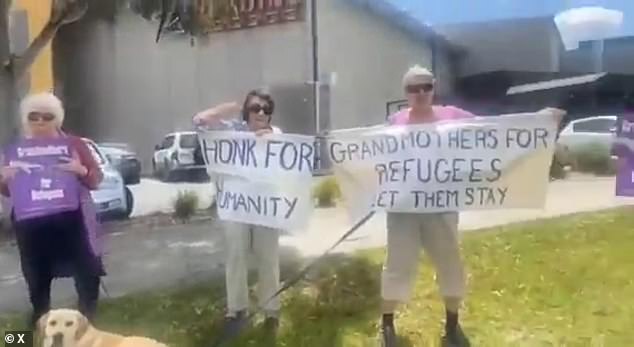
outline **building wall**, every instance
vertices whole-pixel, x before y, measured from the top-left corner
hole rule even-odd
[[[144,168],[149,169],[154,146],[168,132],[191,129],[191,117],[198,111],[217,103],[234,100],[240,102],[249,89],[264,85],[269,86],[278,106],[273,121],[289,132],[312,134],[315,130],[312,89],[313,59],[311,22],[309,12],[305,21],[213,34],[191,45],[189,36],[165,35],[158,45],[154,41],[158,23],[147,22],[132,13],[124,12],[113,22],[88,17],[62,28],[54,44],[56,89],[64,98],[67,106],[69,129],[99,141],[130,143],[143,160]],[[322,88],[321,114],[325,119],[321,128],[356,127],[384,122],[387,102],[404,98],[400,79],[407,67],[417,63],[432,68],[432,51],[429,44],[388,23],[384,18],[341,0],[323,0],[318,3],[319,66],[323,82],[332,82]],[[452,89],[452,69],[445,62],[446,54],[439,52],[439,93],[449,93]]]
[[[168,132],[192,129],[191,118],[197,112],[218,103],[229,101],[242,102],[245,94],[252,88],[267,86],[272,90],[278,105],[274,121],[288,131],[311,134],[314,130],[312,103],[307,83],[311,74],[308,22],[298,22],[213,34],[205,39],[197,39],[192,47],[189,37],[176,34],[165,35],[157,45],[153,40],[158,26],[156,22],[147,22],[134,14],[123,11],[113,23],[88,17],[77,23],[66,26],[59,34],[54,47],[56,56],[55,72],[60,82],[56,87],[64,97],[68,110],[68,126],[77,132],[100,141],[129,142],[142,158],[145,170],[149,169],[154,146]]]
[[[409,66],[416,64],[432,68],[432,58],[430,45],[417,39],[392,25],[383,18],[370,12],[366,9],[342,0],[319,0],[318,5],[319,63],[321,75],[332,76],[330,88],[330,126],[334,129],[375,124],[385,121],[386,105],[388,101],[403,99],[402,75]],[[438,78],[442,82],[445,78]]]
[[[49,44],[41,53],[35,61],[30,72],[30,92],[52,91],[53,85],[52,60],[52,51]],[[50,13],[51,0],[18,0],[13,2],[17,9],[21,9],[26,11],[28,20],[28,30],[30,34],[29,42],[41,31],[48,20]]]
[[[561,68],[567,72],[582,73],[599,72],[599,71],[617,74],[634,74],[634,63],[631,58],[634,54],[634,37],[622,37],[618,38],[604,40],[602,46],[600,41],[593,41],[581,42],[578,49],[565,52],[563,55],[564,66]]]
[[[629,75],[634,74],[634,62],[632,58],[634,55],[634,36],[620,38],[607,40],[604,41],[604,48],[603,63],[604,71],[617,74],[627,74]]]
[[[560,64],[559,58],[562,47],[560,36],[552,17],[532,18],[449,25],[438,28],[439,32],[444,35],[453,43],[463,48],[466,52],[460,64],[460,76],[466,76],[495,71],[503,71],[558,72]]]

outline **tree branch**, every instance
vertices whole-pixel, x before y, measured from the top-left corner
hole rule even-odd
[[[22,55],[13,57],[11,64],[15,80],[18,81],[22,79],[44,48],[50,43],[61,26],[79,19],[87,12],[87,3],[80,0],[65,2],[62,0],[58,2],[54,0],[52,4],[50,19],[44,27]],[[59,4],[64,4],[63,8]]]
[[[16,80],[22,79],[42,51],[55,36],[56,33],[63,23],[61,21],[55,24],[50,22],[46,24],[46,25],[38,35],[31,43],[25,52],[20,56],[15,56],[12,63],[14,75]]]
[[[9,10],[11,6],[11,0],[0,0],[0,16],[2,16],[0,19],[0,67],[5,68],[11,63],[10,59],[11,59],[9,45],[10,40],[9,29],[8,30],[9,22]]]

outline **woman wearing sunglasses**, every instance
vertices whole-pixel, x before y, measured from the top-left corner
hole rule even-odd
[[[387,213],[387,253],[382,276],[382,333],[383,347],[396,347],[396,333],[394,325],[394,313],[399,303],[409,301],[417,270],[421,248],[426,251],[435,267],[439,288],[444,301],[446,311],[445,332],[443,339],[443,346],[460,347],[469,346],[469,342],[459,324],[458,315],[466,289],[464,267],[460,251],[458,229],[458,212],[420,214],[408,213]],[[403,85],[409,107],[398,112],[389,118],[389,125],[399,125],[429,123],[446,120],[455,120],[474,117],[472,113],[453,106],[441,106],[433,105],[435,82],[433,74],[428,70],[417,65],[409,69],[403,77]],[[548,108],[540,111],[558,116],[560,122],[565,112],[557,109]]]
[[[21,104],[21,115],[24,135],[13,143],[5,147],[3,153],[3,165],[0,171],[0,192],[9,199],[11,207],[11,218],[14,225],[20,256],[22,271],[27,284],[33,311],[30,324],[34,325],[38,319],[50,309],[50,293],[52,280],[57,277],[74,277],[79,300],[79,310],[90,319],[95,316],[99,292],[100,276],[105,275],[101,260],[101,253],[97,244],[96,231],[96,213],[89,190],[97,188],[103,178],[101,170],[90,150],[81,138],[64,134],[61,129],[64,117],[64,111],[61,101],[51,93],[28,96]],[[45,164],[42,158],[50,161]]]
[[[258,300],[266,315],[264,324],[266,328],[274,332],[278,326],[280,302],[278,298],[268,301],[279,289],[279,230],[245,223],[225,222],[226,256],[226,287],[227,297],[226,328],[229,334],[236,333],[246,318],[249,305],[249,295],[247,279],[248,269],[248,253],[253,252],[257,258],[258,274]],[[275,103],[269,93],[261,90],[253,90],[247,94],[242,108],[235,103],[222,104],[197,114],[194,118],[194,123],[198,126],[213,130],[251,131],[260,136],[271,133],[281,133],[280,129],[271,125]],[[234,179],[241,179],[233,177],[215,177],[216,183],[221,190],[223,180]]]

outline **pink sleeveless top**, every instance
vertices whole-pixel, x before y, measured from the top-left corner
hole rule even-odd
[[[454,106],[433,106],[433,108],[435,119],[439,121],[444,120],[454,120],[475,117],[475,115],[469,112]],[[406,108],[401,110],[389,117],[388,123],[391,125],[405,125],[410,124],[410,108]]]

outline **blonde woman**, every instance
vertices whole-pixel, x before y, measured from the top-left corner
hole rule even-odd
[[[466,293],[465,271],[460,248],[458,228],[459,215],[457,210],[439,213],[397,213],[391,212],[387,214],[387,252],[382,275],[382,309],[381,336],[383,347],[393,347],[397,345],[397,337],[395,325],[395,311],[400,303],[406,302],[410,299],[422,248],[428,254],[436,270],[436,276],[446,311],[445,333],[442,339],[442,345],[448,347],[465,347],[471,345],[459,322],[459,311]],[[433,105],[436,80],[432,72],[418,65],[409,69],[403,76],[402,85],[409,107],[397,112],[389,118],[388,124],[393,125],[421,124],[472,118],[474,114],[454,106]],[[565,112],[557,109],[547,108],[539,112],[554,115],[560,122]]]
[[[30,323],[34,326],[39,317],[50,310],[51,281],[57,277],[74,277],[75,285],[79,298],[79,310],[91,320],[95,315],[99,292],[100,278],[104,273],[96,235],[96,214],[89,191],[97,188],[103,177],[100,168],[90,150],[81,138],[65,134],[62,130],[65,111],[61,102],[54,94],[45,93],[28,96],[21,104],[21,116],[24,134],[3,149],[3,165],[0,171],[0,192],[9,199],[11,207],[11,217],[15,228],[23,275],[26,281],[33,310]]]

